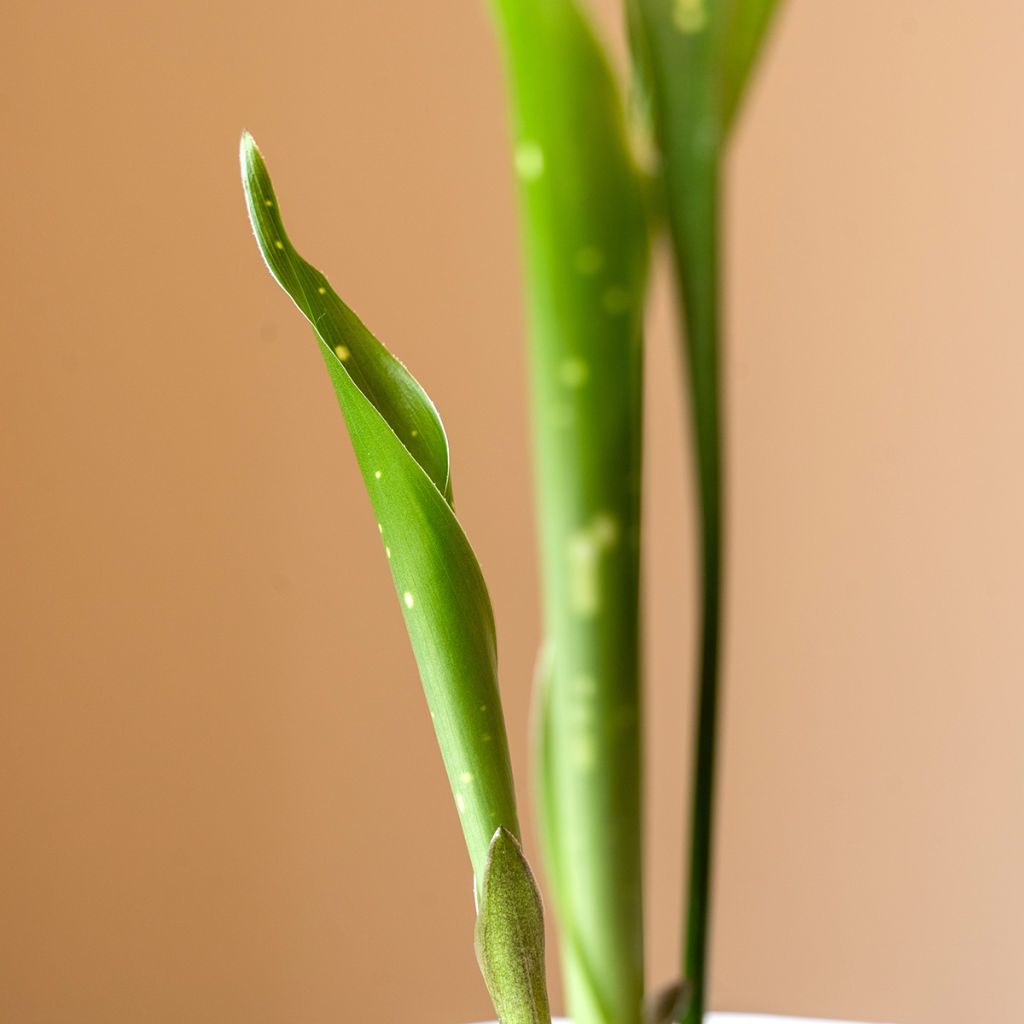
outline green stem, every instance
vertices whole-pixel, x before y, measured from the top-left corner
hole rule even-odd
[[[683,972],[686,996],[681,1012],[685,1024],[702,1022],[705,1004],[714,807],[715,757],[720,680],[722,577],[722,460],[719,351],[720,322],[719,279],[719,178],[722,115],[717,76],[718,58],[727,11],[715,1],[679,5],[662,0],[633,0],[630,10],[632,35],[639,66],[652,93],[657,133],[663,160],[666,205],[673,249],[678,297],[684,321],[683,348],[688,380],[700,517],[701,597],[700,651],[697,695]]]
[[[627,0],[632,42],[641,80],[650,91],[662,158],[668,220],[672,237],[678,290],[685,326],[685,348],[693,426],[693,438],[700,505],[701,592],[700,656],[697,695],[687,914],[683,967],[687,997],[681,1011],[683,1024],[701,1024],[705,1008],[714,808],[716,747],[720,681],[723,550],[723,451],[719,356],[720,322],[720,171],[723,150],[778,0]]]
[[[722,531],[722,456],[719,359],[718,156],[715,151],[695,158],[686,179],[688,186],[684,199],[674,207],[680,211],[674,237],[680,288],[686,326],[686,351],[700,509],[701,590],[700,655],[696,710],[692,787],[688,905],[683,975],[689,986],[683,1022],[697,1024],[704,1016],[710,899],[717,728],[720,682],[723,536]]]

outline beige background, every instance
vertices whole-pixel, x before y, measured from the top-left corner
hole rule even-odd
[[[294,237],[423,381],[443,412],[453,441],[461,513],[493,587],[517,771],[523,781],[527,690],[537,635],[515,215],[496,52],[482,4],[305,0],[290,3],[8,0],[0,46],[3,327],[0,636],[0,1020],[21,1024],[418,1022],[456,1024],[487,1012],[472,958],[470,878],[402,627],[334,399],[307,331],[265,274],[246,226],[235,160],[239,129],[252,128],[272,165]],[[715,1006],[940,1024],[1022,1020],[1024,632],[1022,333],[1024,14],[1016,0],[790,0],[735,146],[730,176],[730,631],[712,985]],[[682,791],[693,639],[691,518],[667,287],[659,277],[651,329],[647,604],[651,684],[651,982],[668,980],[676,958]]]

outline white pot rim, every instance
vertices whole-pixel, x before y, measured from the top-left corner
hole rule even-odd
[[[811,1018],[740,1013],[710,1012],[705,1015],[704,1024],[866,1024],[866,1022],[827,1020],[819,1018]],[[553,1024],[572,1024],[567,1018],[553,1018]],[[496,1024],[496,1022],[487,1022],[487,1024]]]

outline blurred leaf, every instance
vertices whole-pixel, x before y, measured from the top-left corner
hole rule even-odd
[[[777,0],[627,0],[635,60],[649,84],[679,295],[685,327],[685,359],[688,373],[694,450],[700,510],[701,588],[700,657],[689,850],[690,854],[684,961],[686,997],[680,1010],[684,1024],[700,1024],[704,1013],[713,819],[721,631],[723,543],[722,446],[720,358],[721,313],[720,249],[721,165],[724,149]]]
[[[494,622],[489,598],[478,564],[452,509],[447,440],[435,407],[410,374],[374,337],[331,288],[326,278],[297,253],[286,235],[270,179],[253,139],[246,133],[241,146],[242,174],[249,214],[258,243],[270,271],[312,325],[349,430],[357,460],[373,506],[463,828],[479,890],[492,837],[499,828],[519,834],[506,734],[497,684]],[[384,735],[379,739],[382,759],[404,757]],[[342,522],[338,529],[350,544],[349,524]],[[386,808],[387,793],[380,793],[381,807]]]
[[[570,0],[495,0],[494,7],[506,65],[522,221],[529,314],[533,431],[543,567],[546,678],[543,750],[538,750],[537,772],[542,804],[541,830],[553,900],[561,924],[563,970],[570,1013],[576,1024],[639,1024],[643,994],[640,790],[639,656],[639,514],[642,418],[643,307],[647,280],[648,240],[643,180],[631,153],[620,88],[582,5]]]
[[[779,4],[779,0],[734,0],[730,7],[722,44],[723,50],[721,59],[723,100],[722,104],[724,124],[726,133],[731,129],[745,94],[752,71],[762,50],[766,35]]]
[[[476,927],[476,947],[478,961],[501,1024],[550,1024],[545,978],[543,914],[540,895],[531,871],[514,836],[505,829],[499,829],[494,835],[486,866]]]

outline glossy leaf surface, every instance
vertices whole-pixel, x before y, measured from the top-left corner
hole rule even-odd
[[[242,140],[242,173],[250,219],[267,267],[313,327],[349,431],[356,457],[378,522],[380,535],[418,666],[479,888],[493,834],[501,827],[518,836],[518,824],[505,728],[497,684],[494,622],[488,594],[478,563],[452,509],[447,440],[436,410],[420,386],[333,291],[326,278],[298,254],[287,237],[266,166],[250,135]],[[350,680],[349,685],[381,685],[377,680]]]

